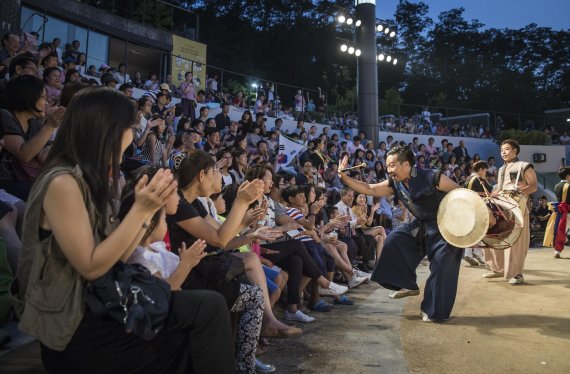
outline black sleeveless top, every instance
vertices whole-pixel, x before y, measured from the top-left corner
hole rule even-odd
[[[417,168],[417,176],[409,178],[409,187],[405,187],[404,183],[395,181],[391,177],[389,180],[389,185],[393,190],[395,194],[403,203],[413,216],[424,225],[429,233],[434,232],[439,232],[437,225],[437,212],[440,204],[446,194],[447,193],[437,190],[442,172],[435,170]]]

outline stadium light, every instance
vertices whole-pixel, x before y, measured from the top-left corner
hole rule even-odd
[[[348,49],[348,53],[350,54],[354,54],[355,50],[353,47],[349,47]]]
[[[570,118],[566,118],[568,119],[565,121],[570,122]]]
[[[397,59],[396,57],[393,61],[393,65],[396,65],[398,60]]]
[[[385,58],[384,54],[379,54],[378,56],[378,60],[381,61],[383,61]]]
[[[342,24],[343,23],[347,20],[346,19],[344,15],[340,15],[338,18],[338,22]]]
[[[340,49],[342,52],[346,52],[348,48],[348,47],[346,44],[342,44],[340,47]]]
[[[257,83],[252,83],[251,86],[252,88],[257,89],[259,87]]]
[[[348,25],[352,25],[353,21],[353,20],[352,18],[348,18],[346,21],[347,26]]]
[[[356,27],[359,27],[361,24],[361,20],[357,20],[355,24]]]
[[[360,49],[356,49],[355,52],[355,54],[358,58],[361,54],[361,50]]]
[[[378,25],[377,27],[377,31],[380,32],[384,31],[383,30],[383,25]]]
[[[395,31],[391,31],[389,35],[392,39],[396,34],[396,32]]]
[[[392,58],[389,54],[389,56],[387,56],[386,61],[389,62],[393,59]]]
[[[387,26],[384,31],[385,34],[389,34],[390,30]]]

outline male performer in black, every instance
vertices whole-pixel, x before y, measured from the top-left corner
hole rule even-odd
[[[419,295],[419,288],[416,282],[416,268],[427,253],[430,263],[430,275],[427,280],[421,305],[421,313],[423,321],[443,322],[449,319],[456,295],[460,264],[463,254],[463,250],[455,247],[445,241],[441,235],[437,223],[437,210],[446,193],[460,187],[440,171],[415,168],[415,156],[408,146],[395,146],[388,151],[386,162],[389,179],[380,183],[372,184],[358,181],[347,176],[341,171],[349,165],[346,156],[340,163],[339,168],[340,178],[343,183],[357,192],[375,196],[396,195],[417,220],[401,225],[388,235],[381,255],[371,279],[377,282],[384,287],[396,291],[391,297],[395,298]]]

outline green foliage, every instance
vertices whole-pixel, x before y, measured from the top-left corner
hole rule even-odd
[[[237,94],[240,90],[243,94],[246,94],[248,90],[247,90],[245,85],[235,80],[231,79],[224,82],[224,86],[223,89],[233,95]]]
[[[507,139],[515,139],[519,144],[524,145],[547,145],[551,144],[551,140],[544,132],[538,131],[533,131],[527,132],[516,130],[510,129],[512,130],[505,130],[500,132],[499,137],[495,140],[499,145],[503,141]]]
[[[149,24],[157,28],[162,28],[168,30],[172,30],[172,8],[165,4],[155,1],[145,0],[147,1],[140,1],[135,4],[131,17],[134,20],[147,24]]]
[[[385,115],[389,114],[398,115],[400,114],[400,106],[403,102],[399,92],[393,87],[392,87],[386,91],[385,95],[385,99],[380,101],[380,106],[379,115]]]
[[[330,101],[328,109],[330,113],[336,113],[353,112],[357,110],[356,103],[357,101],[355,88],[351,88],[344,91],[345,92],[340,93],[335,90],[331,91],[331,96],[328,97],[334,97],[334,101],[331,105]]]
[[[437,19],[430,19],[428,2],[402,0],[391,20],[391,15],[382,15],[388,20],[397,24],[398,37],[396,41],[382,38],[382,48],[398,58],[399,64],[378,63],[379,93],[384,99],[392,87],[399,92],[404,103],[423,106],[480,109],[499,112],[524,113],[542,115],[544,110],[570,106],[570,70],[567,65],[570,60],[570,30],[554,30],[532,24],[518,30],[486,28],[477,20],[466,19],[464,8],[451,9],[441,13]],[[282,0],[168,0],[173,4],[200,14],[200,42],[208,44],[208,64],[273,81],[315,89],[319,86],[326,95],[330,112],[355,111],[356,62],[354,56],[339,53],[339,38],[351,40],[353,35],[350,29],[336,25],[335,18],[341,8],[353,9],[354,0],[318,0],[304,1]],[[290,106],[296,88],[277,87],[284,106]]]

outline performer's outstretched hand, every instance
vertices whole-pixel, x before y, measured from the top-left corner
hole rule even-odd
[[[349,162],[349,158],[346,156],[339,161],[339,163],[338,172],[340,173],[341,172],[348,167]]]

